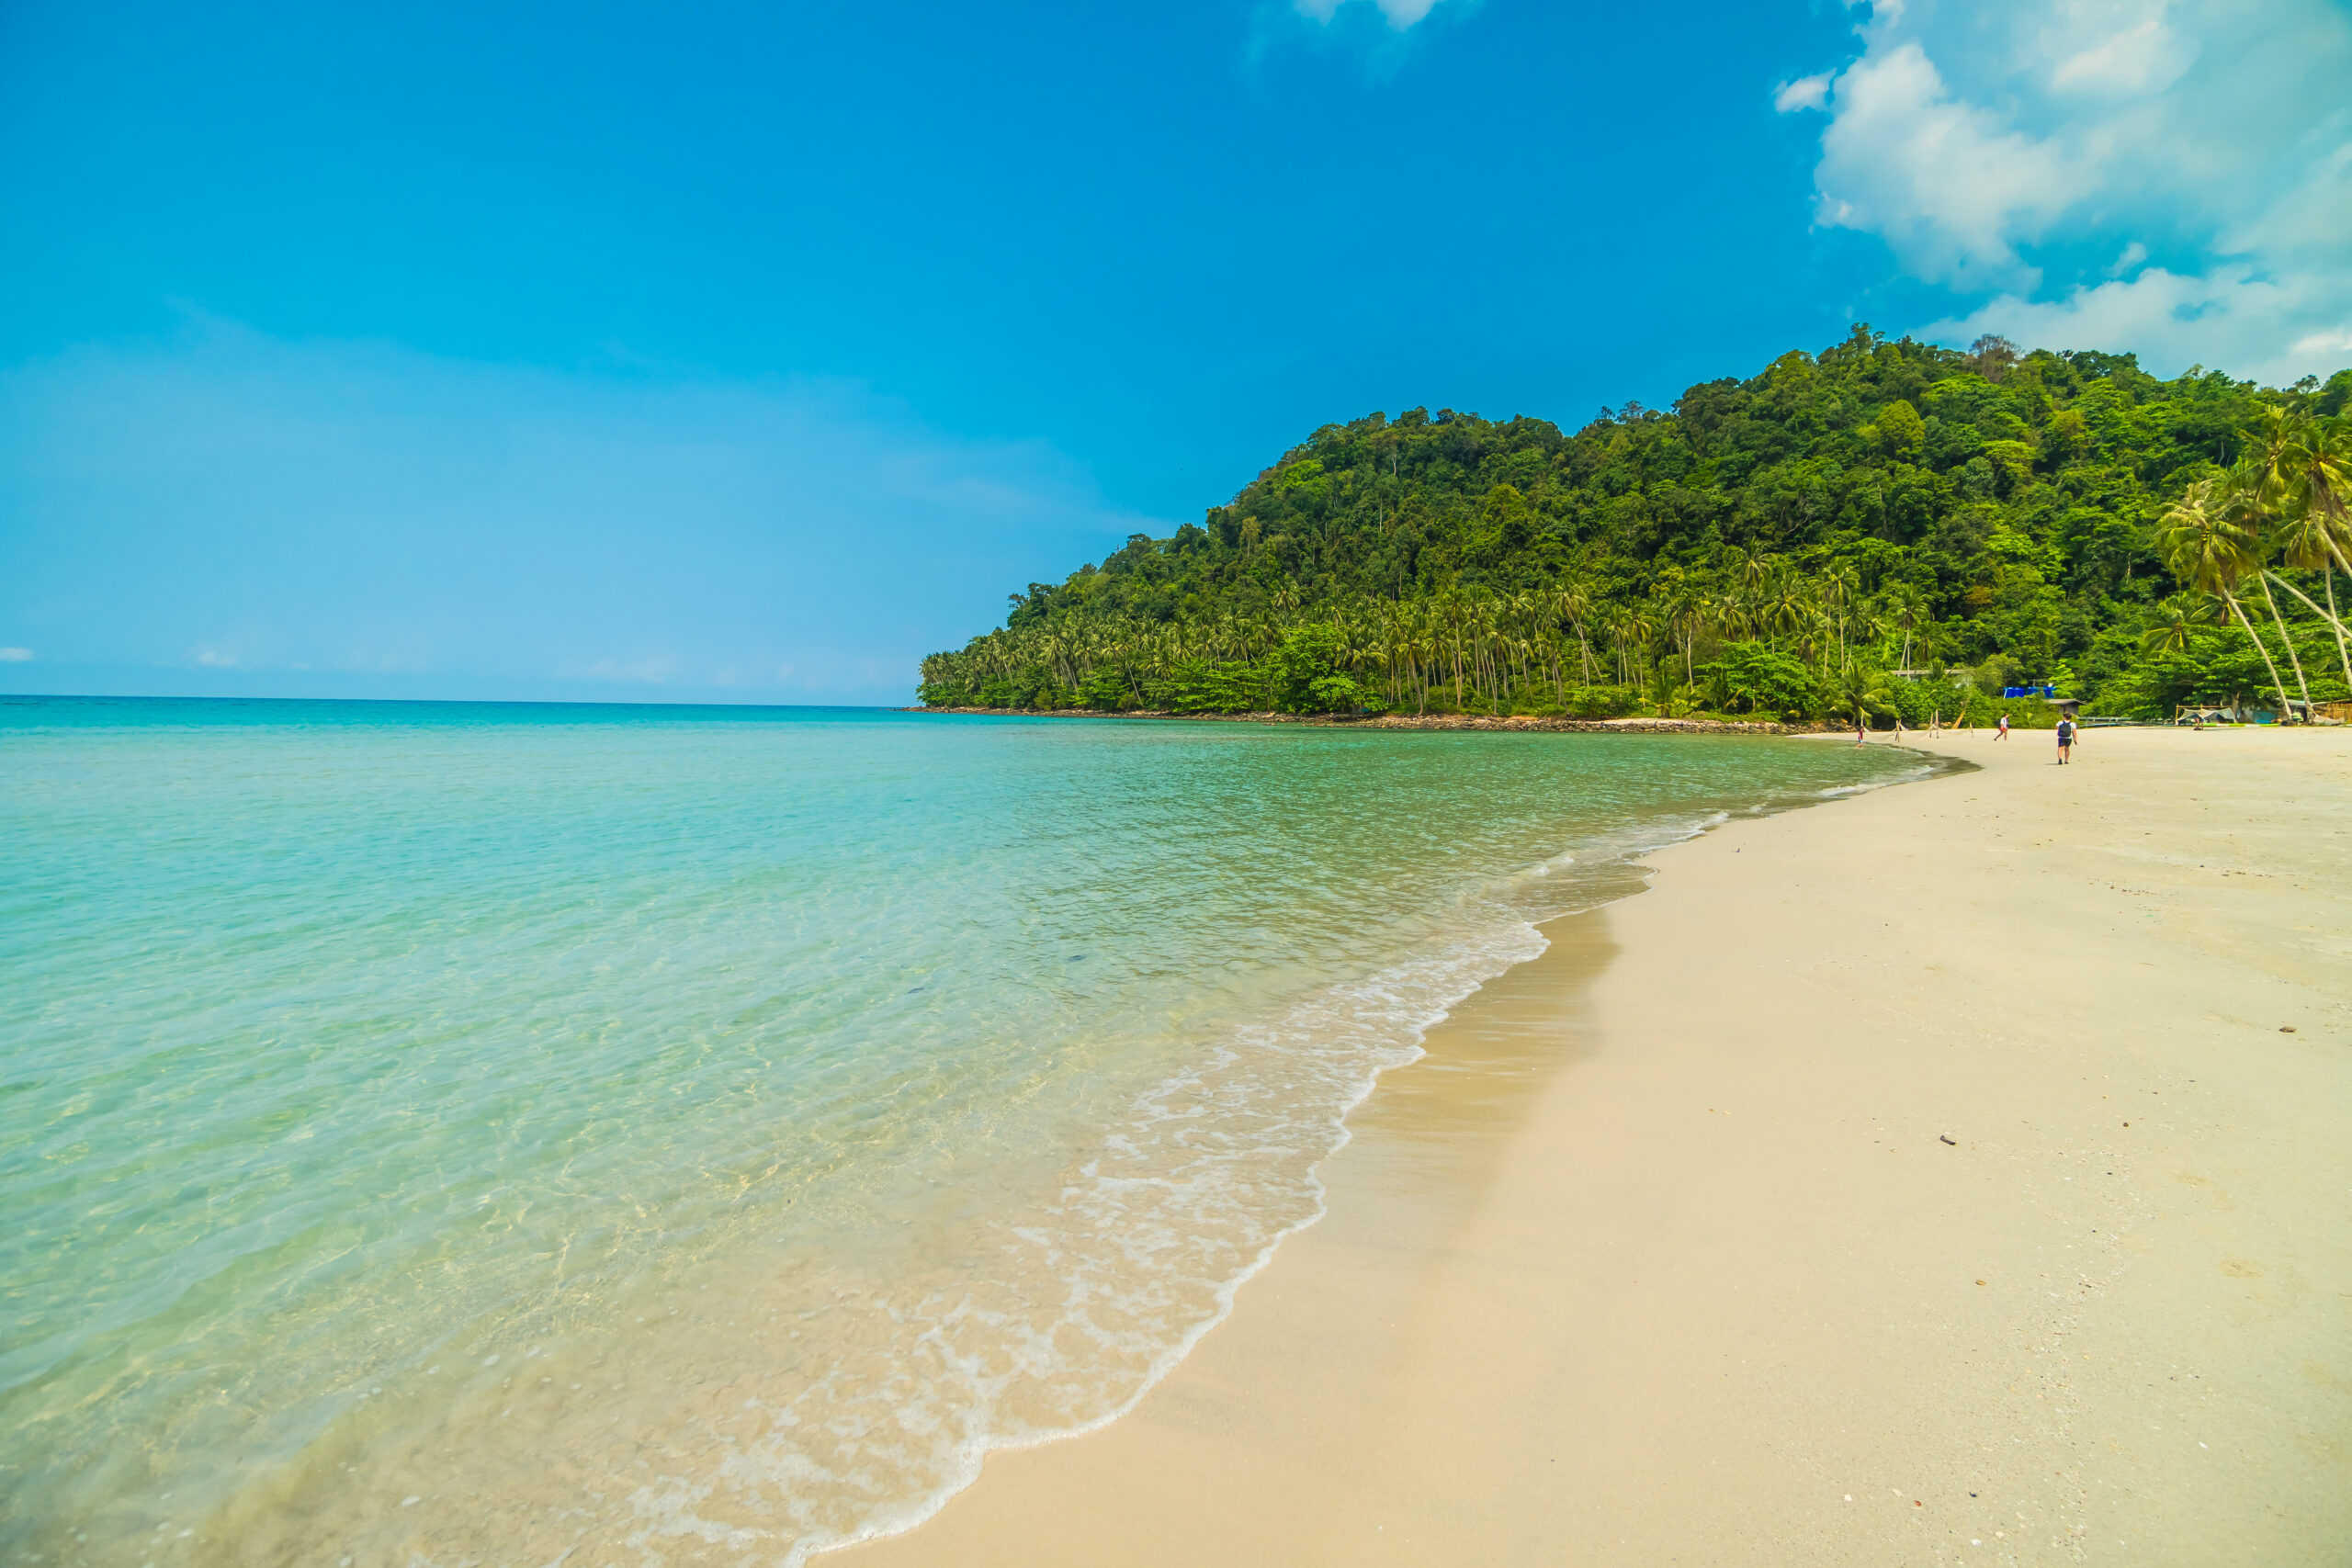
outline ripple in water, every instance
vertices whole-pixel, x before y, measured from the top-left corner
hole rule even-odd
[[[1344,1139],[1343,1115],[1462,995],[1542,947],[1532,924],[1623,889],[1624,856],[1743,810],[1905,775],[1910,755],[1726,738],[1523,736],[913,716],[833,711],[52,701],[0,710],[0,955],[13,979],[0,1026],[0,1197],[19,1226],[0,1241],[0,1548],[64,1562],[543,1562],[586,1543],[684,1560],[783,1562],[916,1521],[971,1477],[985,1450],[1081,1430],[1123,1412],[1215,1322],[1279,1241],[1321,1211],[1315,1166]]]

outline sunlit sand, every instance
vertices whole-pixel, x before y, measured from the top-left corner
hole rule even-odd
[[[922,1529],[851,1553],[859,1564],[1009,1563],[2335,1562],[2352,1532],[2352,1295],[2351,1169],[2345,904],[2352,886],[2352,733],[2094,731],[2064,771],[2044,735],[1915,737],[1984,770],[1724,829],[1658,854],[1649,893],[1551,926],[1552,950],[1477,994],[1356,1117],[1357,1138],[1329,1164],[1332,1211],[1243,1292],[1234,1316],[1127,1419],[1084,1439],[992,1458],[981,1481]]]

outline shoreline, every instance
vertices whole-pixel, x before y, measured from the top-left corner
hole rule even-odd
[[[1545,927],[1553,950],[1490,982],[1428,1033],[1421,1061],[1385,1075],[1326,1168],[1326,1218],[1289,1238],[1213,1333],[1125,1418],[1081,1438],[991,1454],[980,1480],[913,1531],[847,1551],[873,1563],[1483,1561],[2321,1561],[2352,1519],[2325,1482],[2352,1456],[2345,1224],[2312,1236],[2281,1221],[2278,1201],[2352,1171],[2326,1129],[2352,1102],[2343,1030],[2350,987],[2305,961],[2290,981],[2305,1021],[2250,1031],[2237,1015],[2283,978],[2260,954],[2339,924],[2349,867],[2337,832],[2352,750],[2326,737],[2107,732],[2076,770],[1971,731],[1907,745],[1994,768],[1725,826],[1648,856],[1648,890]],[[2125,1071],[2147,1097],[2230,1096],[2261,1111],[2252,1145],[2237,1120],[2157,1123],[2192,1168],[2163,1186],[2087,1086]],[[2254,768],[2298,797],[2277,828],[2210,806]],[[2286,908],[2231,903],[2224,919],[2171,920],[2185,900],[2296,877]],[[2196,1204],[2226,1184],[2233,1214],[2259,1192],[2265,1234],[2236,1240]],[[2175,1420],[2184,1374],[2199,1404],[2202,1450],[2145,1438]],[[2199,1327],[2216,1313],[2243,1318],[2226,1350],[2204,1355]],[[2288,852],[2317,829],[2332,880]],[[2252,1041],[2217,1054],[2204,1038],[2216,1016]],[[2231,963],[2178,961],[2181,942]],[[2188,833],[2205,864],[2166,849]],[[1984,1024],[1986,996],[2014,997]]]
[[[1420,1025],[1412,1059],[1374,1069],[1357,1094],[1334,1115],[1337,1143],[1314,1171],[1324,1198],[1314,1213],[1288,1226],[1271,1239],[1246,1269],[1220,1289],[1218,1313],[1195,1326],[1166,1352],[1148,1380],[1113,1409],[1073,1427],[1018,1438],[992,1438],[978,1446],[975,1467],[983,1467],[999,1456],[1057,1447],[1102,1433],[1123,1421],[1182,1369],[1201,1345],[1228,1321],[1242,1290],[1275,1264],[1283,1247],[1329,1220],[1329,1190],[1323,1179],[1332,1160],[1341,1156],[1360,1134],[1360,1117],[1396,1077],[1428,1058],[1432,1035],[1448,1029],[1461,1011],[1519,971],[1544,962],[1560,941],[1555,931],[1581,931],[1610,907],[1646,892],[1655,874],[1650,857],[1713,833],[1736,817],[1727,809],[1680,827],[1660,841],[1594,863],[1608,877],[1593,885],[1591,903],[1570,913],[1533,920],[1523,926],[1539,946],[1453,999],[1432,1021]],[[1920,751],[1918,772],[1747,807],[1739,815],[1752,818],[1786,815],[1853,796],[1975,770],[1968,761]],[[810,1561],[899,1540],[921,1530],[979,1481],[978,1468],[972,1476],[942,1494],[923,1499],[906,1514],[870,1533],[812,1550]],[[1283,722],[1295,716],[1266,714],[1211,717]],[[1197,716],[1155,715],[1180,719]]]
[[[1482,800],[1498,821],[1525,818],[1499,859],[1477,854],[1476,902],[1489,907],[1464,920],[1442,912],[1396,934],[1408,940],[1361,942],[1366,896],[1328,900],[1317,931],[1377,962],[1276,1011],[1219,1028],[1214,1055],[1240,1060],[1221,1037],[1267,1033],[1290,1039],[1258,1072],[1218,1074],[1199,1056],[1181,1054],[1153,1067],[1145,1099],[1120,1101],[1150,1124],[1168,1128],[1167,1146],[1236,1150],[1230,1183],[1191,1155],[1147,1160],[1145,1136],[1117,1156],[1110,1179],[1145,1193],[1164,1187],[1178,1194],[1173,1220],[1145,1199],[1099,1206],[1143,1218],[1106,1227],[1107,1258],[1136,1235],[1159,1245],[1199,1235],[1217,1277],[1162,1269],[1150,1297],[1088,1262],[1084,1224],[1055,1227],[1080,1245],[1051,1241],[1053,1272],[995,1269],[985,1254],[1015,1252],[998,1220],[1016,1212],[973,1197],[1005,1164],[990,1159],[980,1180],[930,1184],[941,1195],[900,1209],[923,1228],[906,1249],[927,1271],[806,1267],[816,1254],[778,1244],[739,1245],[729,1265],[673,1274],[667,1314],[647,1312],[658,1297],[618,1292],[541,1333],[506,1326],[448,1357],[423,1357],[271,1469],[256,1469],[198,1522],[175,1561],[306,1562],[335,1548],[361,1561],[428,1556],[445,1562],[624,1546],[676,1553],[679,1562],[766,1551],[783,1560],[865,1532],[861,1498],[904,1500],[883,1528],[906,1526],[967,1483],[984,1446],[1064,1436],[1133,1401],[1105,1382],[1109,1402],[1084,1392],[1085,1355],[1106,1323],[1129,1354],[1141,1338],[1164,1347],[1170,1364],[1202,1336],[1158,1333],[1164,1287],[1216,1286],[1221,1321],[1238,1280],[1219,1259],[1251,1260],[1268,1227],[1238,1230],[1250,1244],[1233,1251],[1207,1224],[1224,1186],[1288,1234],[1303,1209],[1273,1206],[1351,1134],[1349,1114],[1383,1069],[1403,1065],[1430,1026],[1544,944],[1532,924],[1640,886],[1628,857],[1702,831],[1727,815],[1811,805],[1854,786],[1921,772],[1921,758],[1855,758],[1756,745],[1644,750],[1636,741],[1586,753],[1596,800],[1618,800],[1565,838],[1562,812],[1582,823],[1582,763],[1541,747],[1483,752],[1508,763],[1508,794],[1441,764],[1415,773],[1430,810],[1385,819],[1419,823],[1411,851],[1367,864],[1360,852],[1333,856],[1333,875],[1358,875],[1399,896],[1398,910],[1420,908],[1425,878],[1402,873],[1483,830],[1462,814]],[[819,1417],[844,1404],[805,1399],[830,1359],[854,1370],[840,1381],[858,1382],[854,1426],[837,1450],[864,1466],[817,1472],[834,1454],[795,1434],[842,1430]],[[1040,1170],[1037,1201],[1017,1212],[1057,1216],[1078,1207],[1098,1146],[1122,1142],[1089,1136],[1059,1170]],[[1007,1396],[957,1381],[984,1354],[999,1366],[1035,1367],[1028,1346],[1066,1352]],[[940,1436],[936,1476],[888,1472],[901,1427]],[[1326,1042],[1343,1069],[1344,1103],[1293,1104]],[[1347,737],[1301,730],[1277,755],[1329,756]],[[933,1302],[980,1325],[969,1334],[932,1334]],[[964,730],[989,745],[1027,751],[1013,731]],[[1363,801],[1351,795],[1332,836],[1364,819]],[[993,1333],[986,1321],[1005,1303],[1019,1337]],[[1264,837],[1232,874],[1254,885]],[[1211,1107],[1238,1106],[1254,1125],[1237,1128]],[[905,1374],[934,1370],[937,1398]],[[1182,874],[1160,862],[1159,900]],[[1114,726],[1093,736],[1131,757]],[[918,1325],[911,1350],[892,1325]]]
[[[1039,710],[972,707],[912,707],[897,710],[909,713],[1035,718],[1108,718],[1312,726],[1374,729],[1548,731],[1576,733],[1668,733],[1791,736],[1849,733],[1847,727],[1826,724],[1630,716],[1613,719],[1449,714],[1345,716],[1324,714],[1290,714],[1272,711],[1240,713],[1182,713],[1159,710],[1100,711],[1073,709]]]

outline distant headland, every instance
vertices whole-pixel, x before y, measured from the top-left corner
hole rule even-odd
[[[1325,426],[1202,520],[1159,540],[1137,533],[1106,560],[1012,595],[1005,626],[922,661],[921,702],[937,709],[1611,719],[1638,717],[1780,724],[1989,722],[2004,692],[2026,685],[2080,699],[2090,713],[2165,719],[2185,705],[2260,703],[2286,714],[2352,696],[2335,582],[2352,536],[2344,518],[2352,369],[2275,389],[2201,369],[2159,380],[2129,355],[2020,350],[1995,336],[1960,352],[1858,328],[1824,353],[1786,353],[1754,376],[1693,386],[1669,410],[1609,409],[1572,435],[1547,421],[1416,410]]]

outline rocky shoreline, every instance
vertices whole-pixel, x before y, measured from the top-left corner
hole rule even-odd
[[[1264,712],[1235,714],[1205,713],[1181,714],[1149,709],[1106,714],[1087,710],[1035,710],[957,706],[917,707],[900,710],[909,712],[1052,718],[1104,717],[1166,719],[1427,730],[1490,730],[1603,733],[1681,733],[1786,735],[1834,732],[1845,727],[1832,724],[1636,717],[1608,719],[1460,715],[1386,715],[1357,716]]]

